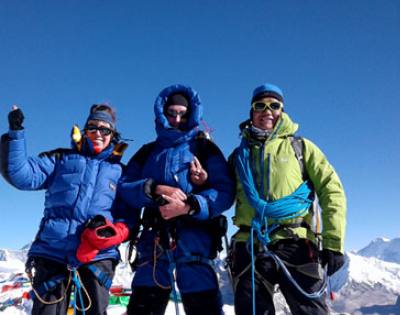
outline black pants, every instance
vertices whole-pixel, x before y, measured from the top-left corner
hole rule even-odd
[[[157,287],[134,287],[129,303],[127,311],[127,315],[164,315],[168,303],[171,290],[162,289]],[[181,294],[183,304],[186,315],[222,315],[222,301],[220,293],[218,289],[212,290],[191,293]]]
[[[301,294],[277,266],[273,259],[261,253],[256,253],[255,268],[257,275],[255,276],[256,314],[265,315],[275,315],[275,308],[273,302],[273,288],[275,284],[279,284],[280,288],[293,315],[325,315],[329,313],[324,296],[317,299],[310,299]],[[311,266],[308,271],[307,275],[295,268],[288,268],[293,277],[302,288],[307,292],[314,292],[320,288],[323,280],[320,277],[317,269],[318,265],[318,253],[316,247],[304,240],[284,240],[271,247],[271,250],[283,260],[291,264],[299,266],[304,265]],[[233,255],[233,274],[235,281],[235,313],[238,315],[245,315],[252,314],[252,290],[251,257],[246,242],[236,243]]]
[[[59,275],[64,275],[65,279],[49,290],[41,295],[41,299],[45,301],[43,304],[36,296],[33,303],[32,315],[63,315],[67,313],[69,303],[70,299],[71,285],[66,292],[69,275],[66,265],[47,259],[38,257],[34,259],[34,268],[35,272],[33,280],[33,287],[37,289],[45,282]],[[100,284],[92,272],[84,266],[78,269],[83,286],[86,288],[91,301],[91,307],[84,313],[88,315],[106,315],[109,301],[109,292],[104,286]],[[112,279],[114,275],[116,264],[116,260],[104,260],[91,263],[98,268]],[[88,306],[89,302],[85,293],[82,292],[84,299],[84,306]],[[57,304],[46,304],[52,302],[60,300]],[[77,306],[81,307],[79,301]]]

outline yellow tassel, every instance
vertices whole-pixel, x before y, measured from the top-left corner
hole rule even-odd
[[[76,145],[76,146],[79,152],[81,150],[82,140],[82,135],[80,129],[77,125],[74,125],[72,129],[71,136],[72,139]]]
[[[117,144],[116,144],[113,151],[113,155],[118,156],[122,156],[124,151],[125,151],[128,146],[126,143],[122,142]]]

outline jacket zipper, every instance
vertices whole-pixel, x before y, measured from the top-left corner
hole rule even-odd
[[[270,167],[271,155],[272,154],[268,153],[267,158],[267,192],[265,200],[269,201],[270,199]]]
[[[264,184],[264,160],[265,144],[263,144],[261,148],[259,156],[260,170],[260,187],[261,195],[262,199],[265,199]]]

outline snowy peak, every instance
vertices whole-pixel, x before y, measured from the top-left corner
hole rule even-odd
[[[389,262],[400,263],[400,238],[395,238],[391,240],[384,238],[377,238],[364,248],[358,251],[357,254],[361,256],[368,257],[375,257],[381,260]]]
[[[27,256],[28,249],[25,248],[21,250],[14,250],[0,249],[0,261],[6,262],[7,261],[16,260],[25,261]]]

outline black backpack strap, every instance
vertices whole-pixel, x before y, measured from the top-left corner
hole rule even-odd
[[[220,150],[216,145],[214,142],[207,138],[207,136],[203,133],[205,132],[200,131],[196,137],[194,143],[193,153],[199,160],[202,166],[206,165],[206,161],[209,156],[222,154]]]
[[[296,136],[293,136],[289,137],[292,147],[295,153],[297,159],[299,163],[300,169],[302,174],[303,180],[307,180],[308,176],[307,171],[305,165],[303,151],[304,153],[304,141],[302,137]]]

